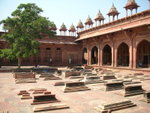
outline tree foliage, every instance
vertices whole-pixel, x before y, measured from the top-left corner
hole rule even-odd
[[[50,21],[46,18],[41,16],[40,13],[44,11],[43,10],[34,4],[29,3],[27,4],[20,4],[14,12],[12,12],[11,17],[6,18],[6,19],[1,21],[0,24],[1,24],[5,25],[2,27],[8,32],[1,36],[9,43],[9,49],[1,50],[0,55],[2,57],[4,57],[10,59],[14,58],[18,58],[18,61],[22,59],[23,58],[27,58],[32,56],[38,53],[39,42],[35,39],[39,38],[43,38],[44,36],[42,35],[48,35],[49,37],[53,37],[55,34],[56,33],[50,30],[49,31],[49,27],[54,26],[54,23]]]

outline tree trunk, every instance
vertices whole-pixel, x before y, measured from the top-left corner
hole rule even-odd
[[[21,64],[22,60],[21,58],[18,58],[18,68],[21,68]]]

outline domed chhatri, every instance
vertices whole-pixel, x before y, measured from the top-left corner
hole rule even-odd
[[[104,19],[105,19],[99,9],[98,15],[97,13],[95,20],[94,18],[95,22],[96,20],[96,26],[98,21],[101,25],[101,20],[104,24]]]
[[[135,1],[136,0],[128,0],[125,7],[124,7],[126,10],[126,16],[128,16],[128,8],[131,12],[131,16],[132,14],[132,10],[135,9],[136,10],[136,14],[137,12],[138,7],[141,7],[138,5],[137,4]]]
[[[81,28],[80,29],[84,28],[82,21],[80,20],[78,23],[77,28]]]
[[[77,28],[77,32],[82,31],[84,27],[84,26],[81,20],[80,19],[76,27]]]
[[[92,19],[91,19],[89,15],[88,18],[87,17],[85,24],[85,28],[88,24],[88,28],[92,27],[93,23]]]
[[[69,27],[71,28],[67,31],[69,31],[69,35],[71,36],[75,36],[76,29],[75,28],[73,24]]]
[[[60,34],[61,35],[65,35],[65,33],[67,30],[66,25],[65,27],[64,22],[61,26],[60,30],[59,28]],[[64,34],[62,34],[63,31]]]
[[[67,31],[67,29],[65,25],[64,26],[64,22],[61,26],[62,27],[58,30],[63,31],[65,31],[63,32]]]
[[[90,17],[89,15],[88,18],[86,20],[85,25],[93,25],[93,22],[91,18]]]
[[[113,22],[115,18],[116,15],[118,20],[118,15],[121,13],[119,13],[113,3],[111,8],[112,9],[110,9],[108,14],[107,14],[109,17],[109,22],[110,20],[110,16],[114,17],[113,18]]]
[[[69,32],[76,32],[76,30],[73,24],[70,26]]]

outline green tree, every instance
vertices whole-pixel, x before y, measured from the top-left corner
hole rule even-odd
[[[3,24],[3,30],[4,28],[7,32],[0,38],[4,38],[9,44],[9,48],[1,50],[0,53],[0,57],[10,59],[14,59],[14,58],[18,59],[18,68],[20,68],[22,59],[30,57],[39,53],[38,52],[39,42],[35,39],[39,38],[43,38],[44,36],[53,37],[57,33],[48,29],[53,26],[54,26],[54,23],[48,20],[48,18],[43,17],[39,14],[44,11],[33,3],[30,3],[26,4],[20,4],[14,12],[12,12],[11,17],[9,17],[6,19],[1,21],[0,24]]]

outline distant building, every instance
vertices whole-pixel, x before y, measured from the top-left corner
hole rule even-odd
[[[126,9],[126,17],[118,19],[118,15],[120,14],[117,10],[114,4],[112,6],[107,15],[109,16],[109,23],[104,23],[105,19],[100,11],[97,14],[95,19],[96,26],[92,26],[95,24],[92,20],[89,15],[85,23],[85,27],[80,20],[77,26],[77,31],[72,24],[69,30],[70,36],[66,36],[67,27],[63,23],[60,29],[61,35],[51,39],[50,38],[46,38],[38,40],[41,44],[39,48],[40,52],[39,56],[36,56],[29,59],[24,59],[23,65],[30,65],[36,63],[42,65],[55,65],[59,66],[64,65],[69,65],[69,57],[71,60],[71,65],[78,65],[85,64],[90,66],[103,67],[116,68],[120,67],[124,69],[146,68],[150,68],[150,10],[142,11],[144,12],[137,13],[138,6],[135,0],[128,0],[128,1],[124,8]],[[3,59],[1,59],[2,64],[5,65],[13,64],[14,63]],[[3,46],[4,41],[0,41],[0,48],[2,49],[6,46]],[[135,8],[136,13],[134,14],[132,12]],[[53,60],[50,64],[50,57]],[[56,28],[54,29],[51,28],[51,30],[56,30]],[[75,33],[77,32],[77,38]],[[131,13],[129,15],[129,10]]]

